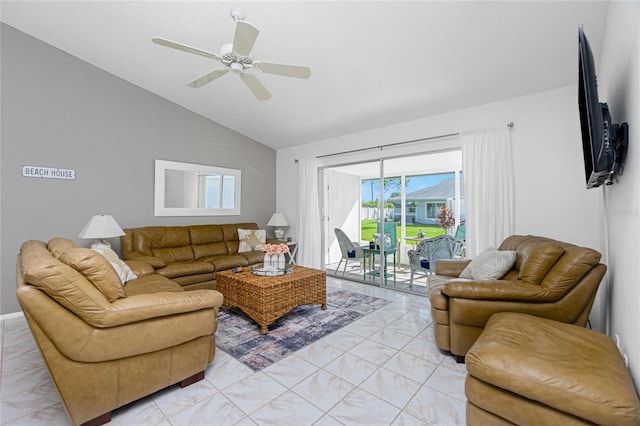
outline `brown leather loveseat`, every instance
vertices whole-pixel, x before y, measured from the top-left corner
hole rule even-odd
[[[244,267],[263,262],[264,252],[257,250],[239,253],[239,244],[238,229],[258,229],[257,223],[239,223],[235,224],[178,226],[158,226],[124,229],[125,235],[121,237],[123,259],[143,261],[154,268],[156,273],[169,278],[189,290],[203,288],[215,289],[215,280],[216,272],[242,266]]]
[[[109,421],[113,410],[176,383],[185,386],[203,378],[205,369],[214,359],[218,309],[222,302],[222,295],[214,290],[184,291],[181,286],[158,274],[142,263],[130,262],[131,269],[139,276],[123,284],[116,270],[106,258],[91,249],[77,247],[71,240],[55,238],[46,243],[32,239],[21,246],[17,266],[17,297],[29,326],[72,423],[76,425],[87,423],[98,425]]]
[[[500,312],[518,312],[582,326],[586,325],[599,285],[606,271],[606,266],[599,263],[601,256],[598,251],[543,237],[514,235],[504,240],[498,251],[515,251],[515,264],[501,279],[479,280],[460,278],[460,274],[472,260],[439,260],[436,264],[435,275],[430,275],[427,282],[437,347],[443,350],[450,351],[460,363],[469,349],[481,334],[486,323],[493,314]]]

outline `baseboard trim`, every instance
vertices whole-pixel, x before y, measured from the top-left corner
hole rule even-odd
[[[8,320],[11,319],[24,317],[24,316],[23,312],[19,311],[14,313],[4,314],[0,315],[0,321]]]

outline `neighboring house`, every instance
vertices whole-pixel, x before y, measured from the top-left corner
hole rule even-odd
[[[435,185],[411,192],[406,194],[406,203],[408,207],[406,213],[406,223],[437,224],[437,214],[440,207],[449,201],[451,210],[455,209],[455,178],[448,178]],[[395,206],[394,213],[394,220],[399,221],[401,213],[401,196],[395,196],[390,198],[386,201],[392,202]],[[460,204],[461,208],[460,217],[461,222],[465,221],[464,192],[463,178],[460,178]]]

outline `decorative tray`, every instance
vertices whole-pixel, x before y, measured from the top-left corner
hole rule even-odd
[[[264,267],[263,264],[257,264],[252,266],[251,270],[254,275],[265,276],[279,276],[287,274],[291,274],[293,271],[293,265],[287,265],[284,269],[280,269],[275,267],[270,266]]]

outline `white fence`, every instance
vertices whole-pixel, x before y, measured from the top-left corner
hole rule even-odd
[[[361,207],[361,220],[375,219],[376,221],[379,217],[379,208],[369,207]],[[394,208],[385,208],[384,210],[385,218],[393,218]]]

